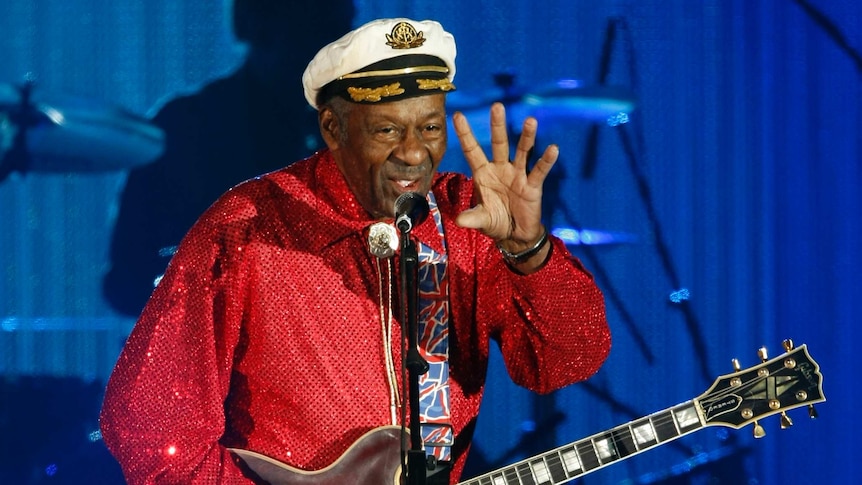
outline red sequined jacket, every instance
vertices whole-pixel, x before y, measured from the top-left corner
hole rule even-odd
[[[364,230],[373,222],[355,199],[327,150],[308,159],[236,186],[219,199],[189,231],[131,333],[108,384],[101,417],[103,439],[120,464],[129,483],[250,483],[233,459],[228,447],[250,449],[304,470],[318,470],[334,462],[358,438],[370,429],[391,423],[389,386],[385,370],[378,276]],[[477,231],[456,227],[454,217],[471,205],[472,183],[460,174],[438,174],[432,188],[444,222],[449,258],[450,298],[450,393],[452,422],[456,435],[453,483],[462,471],[484,388],[490,339],[499,341],[508,371],[516,383],[538,392],[549,392],[593,375],[605,359],[611,346],[602,295],[589,274],[555,237],[549,263],[534,275],[522,276],[509,269],[491,240]],[[413,228],[413,236],[442,251],[432,218]],[[391,342],[396,364],[401,361],[398,325]]]

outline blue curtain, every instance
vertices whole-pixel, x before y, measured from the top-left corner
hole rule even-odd
[[[578,483],[753,483],[766,484],[855,483],[862,475],[858,461],[852,458],[857,431],[853,404],[861,400],[852,376],[859,367],[851,346],[860,341],[862,238],[860,234],[862,164],[862,11],[854,0],[665,1],[495,0],[416,2],[405,0],[357,0],[359,23],[386,15],[438,19],[458,40],[458,93],[450,102],[479,124],[488,100],[501,96],[500,79],[512,79],[517,93],[541,94],[560,80],[577,80],[584,88],[613,87],[637,100],[634,111],[609,123],[572,106],[561,114],[524,107],[512,115],[535,114],[540,120],[540,144],[558,143],[562,154],[547,191],[549,226],[611,237],[598,244],[571,244],[571,249],[593,271],[606,294],[615,345],[608,363],[593,379],[549,396],[535,397],[511,385],[499,360],[495,360],[469,469],[474,474],[594,434],[703,394],[718,376],[732,372],[733,357],[745,368],[760,363],[756,350],[765,345],[771,357],[781,354],[783,338],[808,346],[822,373],[826,402],[817,406],[820,418],[810,421],[804,408],[788,412],[796,425],[780,432],[777,415],[760,420],[768,435],[755,441],[750,428],[710,427],[590,474]],[[124,171],[84,173],[71,169],[54,173],[14,173],[0,184],[0,373],[8,380],[33,376],[69,377],[100,385],[106,378],[132,322],[116,316],[102,300],[99,288]],[[33,96],[59,104],[81,97],[98,113],[119,107],[142,117],[164,97],[219,76],[238,64],[242,52],[233,44],[222,2],[6,0],[0,8],[0,117],[26,79],[34,79]],[[442,168],[464,172],[465,166],[453,145]],[[561,101],[571,101],[579,91],[566,91]]]

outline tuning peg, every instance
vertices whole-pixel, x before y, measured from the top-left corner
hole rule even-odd
[[[814,404],[809,404],[808,407],[808,413],[810,418],[812,419],[816,419],[818,418],[818,414],[816,410],[813,405]]]
[[[758,439],[763,437],[767,434],[766,433],[763,427],[755,420],[754,423],[753,436]]]
[[[789,352],[794,349],[794,345],[792,339],[787,339],[783,340],[782,345],[786,352]]]
[[[732,365],[735,372],[739,372],[741,370],[741,366],[739,360],[735,358],[733,359],[732,360]]]
[[[766,362],[768,359],[768,352],[765,346],[761,347],[758,351],[758,356],[761,360],[762,362]]]
[[[781,429],[786,429],[792,426],[793,422],[790,417],[785,413],[787,412],[782,411],[780,421],[780,425]]]

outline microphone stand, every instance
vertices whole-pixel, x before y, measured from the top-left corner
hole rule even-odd
[[[412,224],[397,224],[401,234],[401,244],[400,267],[403,323],[406,322],[408,346],[405,355],[405,365],[408,371],[409,379],[410,433],[411,446],[407,453],[407,485],[426,485],[426,454],[423,448],[423,443],[421,434],[419,392],[419,377],[427,371],[429,367],[427,361],[419,354],[418,347],[418,255],[415,243],[409,235]]]

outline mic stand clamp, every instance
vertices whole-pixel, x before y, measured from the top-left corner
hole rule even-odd
[[[399,261],[400,265],[402,305],[403,320],[406,324],[407,332],[407,348],[404,359],[404,363],[408,372],[409,385],[410,429],[410,448],[407,452],[407,485],[426,485],[426,455],[423,445],[421,431],[419,394],[419,377],[427,372],[429,367],[427,361],[419,354],[418,347],[418,255],[415,243],[409,235],[410,227],[406,225],[398,225],[401,232],[401,249]]]

